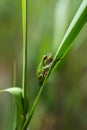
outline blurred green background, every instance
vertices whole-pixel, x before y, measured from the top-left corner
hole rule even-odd
[[[83,28],[78,36],[75,41],[74,45],[66,57],[64,58],[62,63],[55,70],[49,78],[44,90],[38,103],[31,121],[30,126],[30,130],[87,130],[87,62],[86,58],[87,52],[87,23]],[[66,0],[68,1],[62,0],[29,0],[27,4],[28,8],[27,7],[28,26],[27,24],[28,34],[28,72],[27,79],[28,79],[27,86],[27,92],[29,104],[29,109],[30,109],[37,94],[39,89],[38,81],[36,75],[36,70],[39,63],[43,55],[49,52],[52,52],[54,56],[58,47],[65,33],[77,10],[82,1],[83,0]],[[22,71],[22,33],[21,10],[21,0],[14,0],[16,1],[8,0],[0,0],[0,90],[12,86],[13,76],[13,67],[14,61],[16,61],[17,69],[17,86],[21,87]],[[5,93],[0,93],[0,130],[8,130],[11,124],[12,104],[12,98],[9,94]]]

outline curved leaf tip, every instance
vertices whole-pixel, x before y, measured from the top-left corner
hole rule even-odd
[[[11,94],[16,100],[18,104],[22,111],[23,111],[22,102],[22,89],[17,87],[11,87],[13,88],[9,88],[2,90],[0,90],[0,92],[7,92]]]

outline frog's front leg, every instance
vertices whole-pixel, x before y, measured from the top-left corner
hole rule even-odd
[[[49,65],[48,65],[44,67],[42,67],[42,69],[41,73],[38,74],[39,84],[41,87],[45,78],[48,73],[49,69]]]

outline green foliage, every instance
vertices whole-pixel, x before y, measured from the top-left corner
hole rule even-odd
[[[86,22],[87,20],[87,16],[86,18],[87,14],[87,1],[84,0],[81,5],[76,14],[69,27],[63,39],[61,44],[60,45],[56,54],[53,60],[52,64],[46,77],[45,78],[40,90],[35,100],[31,109],[32,110],[28,112],[28,117],[24,125],[23,130],[25,130],[27,127],[30,121],[36,106],[41,94],[47,80],[48,76],[49,76],[51,71],[57,66],[55,65],[60,63],[62,59],[68,51],[70,48],[74,39],[75,39],[79,32]]]
[[[47,81],[49,77],[54,70],[54,69],[58,67],[58,71],[60,71],[60,68],[59,63],[63,61],[63,59],[70,49],[72,45],[74,45],[74,41],[83,27],[87,20],[87,0],[82,0],[84,1],[79,0],[75,1],[68,0],[67,2],[64,0],[58,0],[46,1],[38,0],[33,2],[32,0],[28,1],[29,3],[27,5],[26,1],[27,0],[23,0],[19,3],[22,3],[22,13],[18,13],[19,8],[18,8],[12,13],[10,9],[9,11],[4,10],[4,8],[0,8],[0,10],[4,11],[5,13],[6,14],[0,12],[0,16],[5,16],[4,18],[0,17],[0,25],[1,27],[5,25],[5,29],[3,34],[1,32],[1,36],[6,37],[5,41],[5,43],[10,43],[6,39],[9,39],[8,36],[12,36],[13,33],[13,36],[16,28],[18,32],[18,25],[11,28],[11,32],[9,34],[9,27],[13,25],[9,23],[10,22],[8,21],[13,21],[13,23],[15,23],[17,19],[15,19],[22,15],[22,23],[23,43],[23,54],[22,59],[20,55],[21,51],[16,55],[17,59],[17,61],[20,60],[19,67],[21,71],[22,69],[22,81],[18,79],[18,82],[23,85],[22,86],[22,88],[15,87],[2,90],[0,92],[7,92],[11,94],[16,100],[17,104],[13,101],[13,113],[13,120],[10,122],[14,122],[13,130],[15,129],[20,130],[20,129],[24,130],[28,129],[29,124],[30,126],[30,121],[33,120],[32,116],[34,115],[34,111],[38,102],[38,100],[41,99],[41,102],[39,106],[39,110],[42,111],[43,107],[43,102],[47,105],[49,113],[50,113],[53,109],[58,117],[56,117],[58,121],[63,120],[61,115],[67,116],[66,120],[69,120],[70,116],[72,116],[70,113],[69,118],[67,115],[70,109],[76,107],[78,110],[81,105],[82,105],[84,99],[85,98],[80,96],[85,94],[81,92],[82,88],[80,88],[78,93],[78,87],[76,90],[71,83],[73,81],[77,82],[75,78],[70,79],[70,75],[72,75],[71,69],[70,71],[69,68],[70,66],[72,70],[74,66],[74,65],[69,66],[69,64],[64,64],[64,69],[65,67],[67,72],[68,70],[69,72],[69,76],[68,76],[66,71],[66,75],[63,70],[63,68],[62,68],[60,77],[57,73],[57,71],[54,72],[56,73],[52,73],[53,76],[51,77],[50,82],[53,84],[46,84],[48,85],[45,90],[45,94],[43,90]],[[54,57],[50,57],[52,58],[52,64],[50,64],[49,59],[48,57],[46,61],[42,58],[37,74],[37,78],[39,79],[40,88],[36,86],[38,86],[35,73],[36,69],[36,65],[43,54],[45,54],[49,52],[55,53],[54,48],[58,49],[57,50],[56,53]],[[6,46],[6,51],[8,46],[8,48],[15,47],[15,51],[17,52],[17,48],[15,44],[15,40],[14,41],[14,45],[12,44],[13,42],[13,38],[9,47],[8,44]],[[12,86],[17,86],[16,77],[16,73],[14,73],[14,82]],[[58,21],[54,20],[54,12],[56,12],[56,18],[57,20],[57,15],[61,16]],[[19,43],[18,34],[20,35],[21,30],[14,36],[17,38],[15,38]],[[71,130],[71,123],[69,126],[69,124],[64,127],[64,129],[68,129],[67,128]],[[2,0],[0,2],[0,7],[2,7],[2,5],[7,7]],[[10,1],[11,5],[15,5],[11,3],[15,3],[18,7],[17,0],[13,2],[9,0]],[[74,14],[75,14],[75,16],[71,23],[69,27],[68,26]],[[79,65],[78,63],[76,70],[77,73],[79,69]],[[13,49],[8,49],[8,52],[13,51]],[[66,33],[65,34],[63,38],[64,31],[67,29]],[[29,44],[29,52],[27,52],[28,46],[28,42]],[[22,60],[23,58],[23,65],[21,65],[21,58]],[[56,32],[57,30],[57,24],[59,24],[58,27],[58,33]],[[26,38],[29,33],[30,38]],[[29,22],[27,22],[28,20],[28,14],[29,16]],[[67,76],[69,80],[70,81],[66,81],[67,78]],[[8,15],[11,19],[8,20]],[[72,86],[71,92],[69,87],[71,87]],[[40,97],[43,91],[43,94],[41,98]],[[55,120],[55,117],[52,117],[53,120]],[[76,73],[77,77],[80,75]],[[12,14],[9,15],[9,12],[11,12]],[[66,91],[64,90],[65,86],[66,87]],[[38,116],[35,118],[37,121]],[[52,124],[51,122],[49,126],[53,125]],[[80,3],[81,3],[81,7],[79,7]],[[29,8],[26,7],[29,4]],[[54,46],[55,41],[57,41],[55,45]],[[31,56],[28,59],[27,56]],[[66,85],[66,82],[69,82],[67,84],[69,85]],[[64,96],[63,92],[66,92]],[[63,97],[61,96],[62,94],[60,93],[63,93]],[[44,118],[48,120],[48,117]],[[63,124],[59,122],[59,124],[57,125]],[[77,6],[79,9],[77,11]],[[76,95],[73,97],[74,93]],[[28,105],[30,105],[28,110]],[[29,75],[27,76],[28,71]],[[64,88],[61,87],[64,85]],[[60,19],[62,20],[60,23]],[[2,29],[3,28],[1,28],[0,33]],[[62,38],[62,42],[60,42],[61,40]],[[74,72],[73,70],[73,74],[74,76]],[[28,83],[27,85],[27,81],[29,81]],[[41,110],[41,106],[42,104],[42,108]],[[36,125],[32,125],[33,127]],[[71,11],[68,10],[71,9]],[[73,126],[72,129],[74,129]],[[69,19],[68,21],[66,20]],[[53,24],[54,21],[54,26]],[[5,31],[8,30],[7,32]],[[2,47],[3,49],[3,44]],[[19,49],[20,50],[21,46]],[[7,57],[7,52],[6,55]],[[11,55],[12,56],[13,52]],[[60,84],[58,83],[61,82]],[[39,88],[39,93],[38,91]],[[76,101],[74,100],[77,99]],[[62,105],[62,110],[61,108]],[[55,10],[56,7],[56,11]]]

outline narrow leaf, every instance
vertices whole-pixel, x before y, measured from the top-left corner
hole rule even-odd
[[[22,105],[22,89],[17,87],[11,87],[13,88],[9,88],[2,90],[0,90],[0,92],[7,92],[11,94],[16,100],[21,110],[23,110]]]
[[[65,56],[70,49],[71,47],[74,43],[73,42],[79,33],[80,31],[87,21],[87,0],[83,0],[80,7],[79,8],[77,12],[70,25],[67,31],[66,32],[64,37],[59,47],[55,56],[55,63],[58,63],[58,59],[59,60]]]

